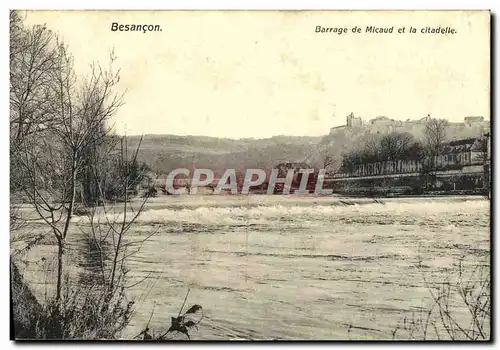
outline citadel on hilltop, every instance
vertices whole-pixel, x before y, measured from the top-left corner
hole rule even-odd
[[[420,119],[414,120],[408,119],[405,121],[391,119],[384,116],[380,116],[365,122],[361,117],[355,117],[353,112],[346,117],[346,124],[330,128],[330,134],[335,134],[346,131],[355,132],[361,132],[378,133],[383,134],[397,131],[400,132],[408,132],[418,137],[423,135],[427,121],[432,117],[429,115]],[[451,139],[463,137],[468,137],[483,134],[490,130],[490,122],[486,120],[481,116],[466,116],[463,123],[449,123],[447,132],[447,136]]]
[[[474,194],[489,194],[491,179],[490,169],[491,151],[490,122],[481,116],[466,116],[463,122],[448,123],[446,127],[446,135],[438,154],[423,153],[405,154],[390,157],[386,155],[359,155],[349,159],[344,158],[342,165],[332,172],[326,182],[337,192],[361,195],[388,194],[419,194],[428,193],[453,194],[463,193]],[[370,137],[374,134],[386,135],[393,132],[409,134],[423,142],[427,122],[432,119],[430,115],[424,118],[404,121],[391,119],[384,116],[365,121],[351,113],[347,116],[346,125],[331,128],[329,138],[333,140],[339,140],[339,144],[346,143],[358,143],[364,135]]]

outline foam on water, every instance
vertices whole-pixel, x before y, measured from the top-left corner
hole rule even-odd
[[[349,218],[355,219],[370,218],[385,218],[393,224],[397,219],[424,218],[430,221],[443,219],[442,214],[446,213],[447,218],[470,216],[479,212],[483,212],[489,208],[489,200],[470,200],[466,202],[446,201],[425,201],[409,200],[372,202],[340,201],[328,203],[320,203],[308,200],[304,203],[262,204],[250,204],[246,206],[208,206],[202,205],[189,208],[178,208],[172,207],[160,209],[151,209],[144,212],[139,216],[138,221],[142,223],[154,223],[185,222],[210,225],[215,224],[231,225],[254,224],[271,224],[276,221],[294,221],[298,222],[306,220],[317,221],[331,221]]]

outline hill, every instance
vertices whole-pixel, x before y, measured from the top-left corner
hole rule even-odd
[[[364,123],[360,118],[356,118],[351,115],[347,117],[347,124],[331,129],[328,135],[315,137],[301,136],[279,136],[263,139],[256,139],[252,138],[240,139],[219,138],[203,136],[155,135],[145,135],[139,153],[139,160],[146,163],[158,174],[165,174],[176,168],[192,168],[193,164],[198,168],[208,168],[218,172],[230,168],[238,169],[253,168],[267,169],[282,163],[291,163],[302,162],[314,167],[320,168],[325,166],[324,162],[327,155],[332,159],[333,164],[338,164],[343,154],[363,145],[367,140],[383,136],[391,132],[406,132],[412,134],[418,141],[424,138],[425,123],[428,117],[418,120],[402,122],[383,117],[379,117]],[[450,123],[447,130],[447,140],[453,140],[479,136],[489,129],[489,122],[477,117],[467,117],[463,123]],[[135,149],[141,136],[129,136],[129,150]]]
[[[247,168],[268,168],[283,162],[302,162],[316,152],[317,145],[321,140],[323,136],[315,137],[279,136],[263,139],[235,139],[200,136],[154,135],[145,135],[138,156],[139,160],[146,163],[158,174],[167,173],[176,168],[191,168],[194,164],[199,168],[208,168],[218,172],[228,168],[242,169]],[[135,149],[140,138],[139,136],[130,136],[128,145],[130,150]]]

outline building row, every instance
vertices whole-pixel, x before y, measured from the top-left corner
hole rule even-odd
[[[360,117],[356,117],[352,112],[346,118],[346,124],[330,128],[330,134],[334,134],[345,131],[357,132],[365,130],[371,133],[385,133],[395,131],[406,131],[412,133],[420,134],[424,131],[426,123],[431,119],[430,115],[420,119],[395,120],[385,116],[381,116],[368,120],[364,120]],[[465,116],[463,122],[458,123],[450,122],[448,128],[450,133],[468,133],[471,129],[476,130],[481,130],[485,132],[489,129],[490,125],[489,121],[485,120],[483,116]]]
[[[481,166],[489,162],[490,155],[488,151],[489,138],[489,134],[479,138],[471,138],[460,140],[456,140],[444,143],[440,153],[432,158],[425,156],[420,159],[396,159],[384,161],[372,162],[361,162],[350,167],[349,171],[345,169],[339,171],[331,176],[337,178],[369,176],[374,176],[400,174],[415,173],[419,173],[426,169],[431,171],[450,170],[460,170],[468,167]]]

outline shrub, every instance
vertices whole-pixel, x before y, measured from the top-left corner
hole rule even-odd
[[[473,263],[467,267],[464,263],[464,258],[458,262],[458,276],[454,277],[448,274],[440,284],[433,284],[425,282],[433,301],[429,308],[418,313],[414,313],[409,317],[405,317],[402,323],[393,330],[393,339],[427,340],[469,340],[473,341],[484,340],[489,340],[491,335],[491,289],[490,266],[487,260]]]

